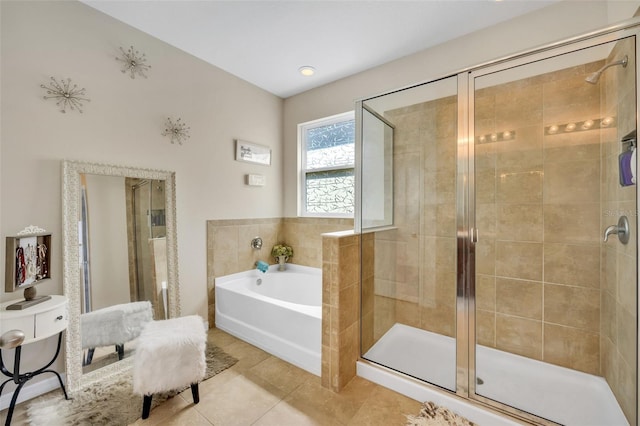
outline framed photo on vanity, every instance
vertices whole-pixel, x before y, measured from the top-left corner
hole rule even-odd
[[[269,147],[237,139],[236,142],[236,155],[235,157],[236,161],[241,161],[253,163],[270,166],[271,162],[271,151]]]

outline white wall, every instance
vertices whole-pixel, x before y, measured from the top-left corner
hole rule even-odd
[[[458,71],[563,39],[602,28],[631,17],[640,4],[638,0],[628,1],[564,1],[501,24],[454,40],[304,93],[286,99],[284,106],[284,205],[285,217],[296,216],[296,184],[297,180],[296,155],[297,143],[296,124],[352,110],[356,100],[384,93],[388,91],[447,76]]]
[[[87,189],[90,263],[91,281],[91,295],[92,311],[113,305],[130,302],[129,268],[125,181],[124,177],[93,175],[85,175]]]
[[[52,232],[51,281],[37,286],[40,294],[62,294],[61,159],[69,159],[176,171],[177,224],[182,313],[207,316],[206,243],[206,219],[282,217],[282,99],[115,20],[81,3],[73,1],[1,1],[1,108],[0,233],[4,239],[32,223]],[[61,115],[53,101],[41,99],[45,92],[39,85],[48,83],[50,76],[70,79],[85,89],[90,100],[82,115],[73,110]],[[234,137],[270,146],[273,151],[272,166],[268,167],[234,161]],[[132,46],[145,53],[152,68],[147,79],[132,79],[120,72],[121,66],[115,59],[121,48]],[[191,138],[182,145],[173,145],[161,134],[167,116],[180,117],[191,127]],[[259,188],[244,186],[244,174],[259,173],[266,175],[266,186]],[[22,351],[26,367],[50,355],[35,349]],[[1,292],[0,300],[19,298],[21,294]],[[64,370],[61,357],[57,364],[59,370]],[[0,244],[0,255],[4,257],[4,244]]]

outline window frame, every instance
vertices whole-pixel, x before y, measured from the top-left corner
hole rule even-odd
[[[307,204],[306,177],[308,173],[331,171],[352,170],[355,179],[355,162],[349,166],[326,167],[311,169],[306,169],[306,139],[308,130],[341,122],[351,121],[355,121],[355,110],[349,111],[310,121],[297,124],[298,134],[297,140],[298,146],[298,189],[297,193],[298,211],[298,217],[316,217],[339,218],[355,218],[355,182],[354,185],[354,200],[353,213],[317,212],[308,212],[306,209]],[[355,134],[354,136],[354,151],[355,149]]]

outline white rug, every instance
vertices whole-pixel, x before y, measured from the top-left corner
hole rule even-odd
[[[73,394],[69,395],[70,400],[64,400],[61,391],[51,393],[34,400],[27,408],[27,415],[31,426],[125,426],[131,424],[141,417],[143,398],[133,393],[131,370],[116,375],[98,383],[88,386]],[[205,380],[232,366],[238,361],[214,345],[208,344],[205,352],[207,365]],[[152,395],[152,409],[168,399],[178,394],[181,390]]]

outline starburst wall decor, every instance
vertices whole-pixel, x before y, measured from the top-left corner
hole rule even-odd
[[[41,88],[45,89],[47,94],[42,98],[56,100],[56,105],[60,106],[60,112],[66,113],[66,109],[77,110],[81,113],[83,112],[83,106],[82,102],[90,102],[90,99],[86,98],[86,88],[78,88],[77,84],[73,84],[70,78],[58,82],[54,77],[50,77],[50,81],[49,85],[41,84]]]
[[[170,119],[172,118],[167,118],[164,131],[162,133],[163,136],[170,136],[170,140],[172,144],[177,143],[181,145],[186,139],[190,138],[189,132],[190,128],[185,123],[181,121],[181,118],[178,118],[175,122]]]
[[[140,51],[134,50],[134,46],[132,46],[126,51],[120,46],[120,50],[122,54],[121,57],[115,57],[116,60],[123,63],[122,73],[126,73],[128,72],[131,79],[135,79],[135,76],[138,75],[144,78],[147,78],[146,72],[152,67],[146,64],[146,57],[144,53],[140,54]]]

